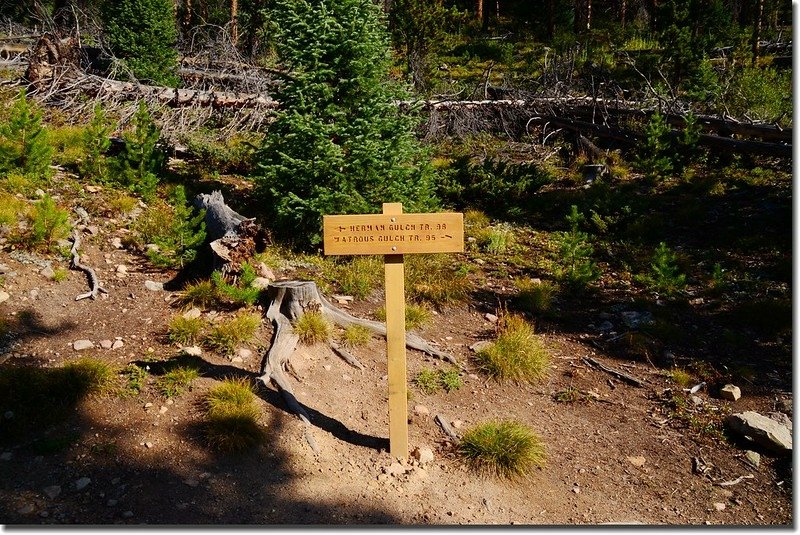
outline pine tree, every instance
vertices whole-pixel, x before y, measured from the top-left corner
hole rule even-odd
[[[79,165],[80,177],[103,182],[107,179],[108,163],[105,155],[111,144],[110,138],[111,128],[101,105],[97,104],[94,109],[93,119],[87,127],[82,136],[85,153],[85,157]]]
[[[140,194],[146,198],[150,197],[155,193],[159,180],[159,174],[163,169],[167,157],[160,143],[161,132],[152,120],[146,104],[140,100],[139,108],[133,118],[133,128],[122,135],[125,143],[122,153],[115,159],[115,179],[134,192]]]
[[[321,215],[337,213],[372,213],[380,211],[382,202],[403,202],[407,211],[426,211],[435,206],[432,170],[413,134],[415,121],[391,102],[406,95],[387,81],[390,64],[387,33],[380,9],[372,0],[278,0],[271,19],[275,22],[276,44],[280,60],[292,73],[276,98],[283,106],[257,155],[260,170],[257,182],[271,226],[280,234],[294,238],[298,245],[318,244],[321,240]]]
[[[6,173],[10,171],[20,171],[25,175],[37,178],[47,177],[50,173],[50,165],[53,150],[47,139],[47,133],[42,124],[42,112],[34,105],[28,102],[24,88],[18,94],[11,107],[8,120],[0,124],[0,173]]]
[[[105,35],[112,52],[126,64],[137,79],[143,82],[174,87],[178,84],[177,69],[177,28],[172,2],[168,0],[108,0],[102,11]]]

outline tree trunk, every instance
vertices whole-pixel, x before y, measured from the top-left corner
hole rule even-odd
[[[231,14],[231,18],[230,22],[231,26],[231,40],[234,47],[236,47],[238,43],[238,0],[231,0],[231,6],[230,10]]]
[[[475,0],[475,16],[477,20],[481,21],[482,25],[483,24],[484,16],[484,4],[483,0]]]
[[[549,40],[554,39],[555,35],[555,0],[547,0],[547,35]]]
[[[620,6],[619,4],[620,14],[620,24],[622,28],[623,29],[624,29],[626,25],[627,5],[627,0],[620,0]]]
[[[756,4],[755,7],[752,36],[752,65],[756,66],[760,55],[759,42],[761,38],[762,21],[764,9],[764,0],[755,0]]]

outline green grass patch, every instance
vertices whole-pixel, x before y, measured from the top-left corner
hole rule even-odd
[[[454,264],[448,256],[440,254],[430,254],[426,255],[409,255],[405,262],[405,283],[408,299],[418,302],[425,302],[433,306],[439,307],[458,304],[464,302],[468,297],[472,289],[472,285],[467,276],[467,269],[463,266]]]
[[[185,392],[200,375],[199,370],[192,366],[182,366],[178,365],[170,369],[157,379],[156,386],[162,395],[168,398],[179,396]]]
[[[182,345],[192,345],[200,340],[205,323],[202,318],[187,318],[182,315],[178,315],[171,319],[168,326],[168,337],[170,342]]]
[[[293,325],[295,333],[299,336],[301,343],[310,345],[318,343],[327,342],[331,337],[333,333],[333,325],[320,312],[310,311],[305,313],[297,319]]]
[[[186,306],[196,306],[205,309],[211,308],[219,302],[219,294],[215,285],[211,280],[202,280],[187,284],[180,296],[180,303]]]
[[[204,338],[202,343],[208,348],[214,350],[226,355],[232,354],[235,350],[237,345],[251,342],[261,324],[261,317],[255,313],[245,312],[234,317],[220,322],[214,325]]]
[[[546,459],[545,447],[539,437],[525,425],[515,421],[485,422],[467,430],[458,446],[458,453],[464,459],[477,471],[508,479],[520,478],[529,475],[534,468],[543,466]]]
[[[424,368],[417,373],[414,379],[414,383],[421,392],[428,395],[436,393],[440,389],[439,374],[434,370]]]
[[[553,299],[557,293],[558,289],[557,285],[547,281],[543,281],[527,277],[515,279],[514,282],[517,292],[514,298],[514,302],[519,309],[528,312],[538,314],[545,314],[550,312],[552,308]]]
[[[353,324],[347,326],[344,330],[341,337],[342,342],[345,346],[350,348],[361,347],[367,344],[371,340],[372,332],[368,328],[361,325]]]
[[[675,368],[668,373],[669,379],[681,388],[685,388],[692,384],[694,378],[691,373],[681,368]]]
[[[146,386],[148,376],[147,371],[134,364],[130,364],[122,369],[119,374],[121,379],[122,384],[117,393],[122,397],[132,397],[138,395]]]
[[[535,383],[545,378],[550,366],[550,355],[534,331],[533,327],[520,316],[512,315],[507,315],[502,318],[496,341],[475,355],[481,370],[497,380]]]
[[[381,257],[373,256],[356,256],[351,261],[341,265],[336,271],[336,281],[344,294],[352,296],[357,299],[365,299],[375,290],[379,287],[384,275],[383,272],[383,261]]]
[[[204,427],[205,438],[212,449],[227,452],[236,452],[248,449],[259,443],[263,438],[263,433],[258,424],[259,411],[256,405],[253,385],[248,380],[230,378],[225,380],[210,390],[205,399],[206,409],[206,421]]]

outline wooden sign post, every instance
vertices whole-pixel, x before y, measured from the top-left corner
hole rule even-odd
[[[403,213],[401,203],[383,203],[383,214],[347,215],[323,216],[324,251],[326,255],[362,255],[383,254],[385,271],[386,319],[388,367],[389,425],[390,453],[392,457],[405,459],[408,455],[407,390],[404,277],[403,255],[410,253],[428,253],[463,252],[464,245],[463,230],[463,213]]]

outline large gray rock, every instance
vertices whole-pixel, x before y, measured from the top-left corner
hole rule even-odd
[[[763,415],[753,411],[744,411],[746,412],[729,415],[726,419],[726,424],[734,431],[750,438],[759,444],[767,448],[780,452],[791,453],[792,449],[792,437],[791,433],[787,427]]]

